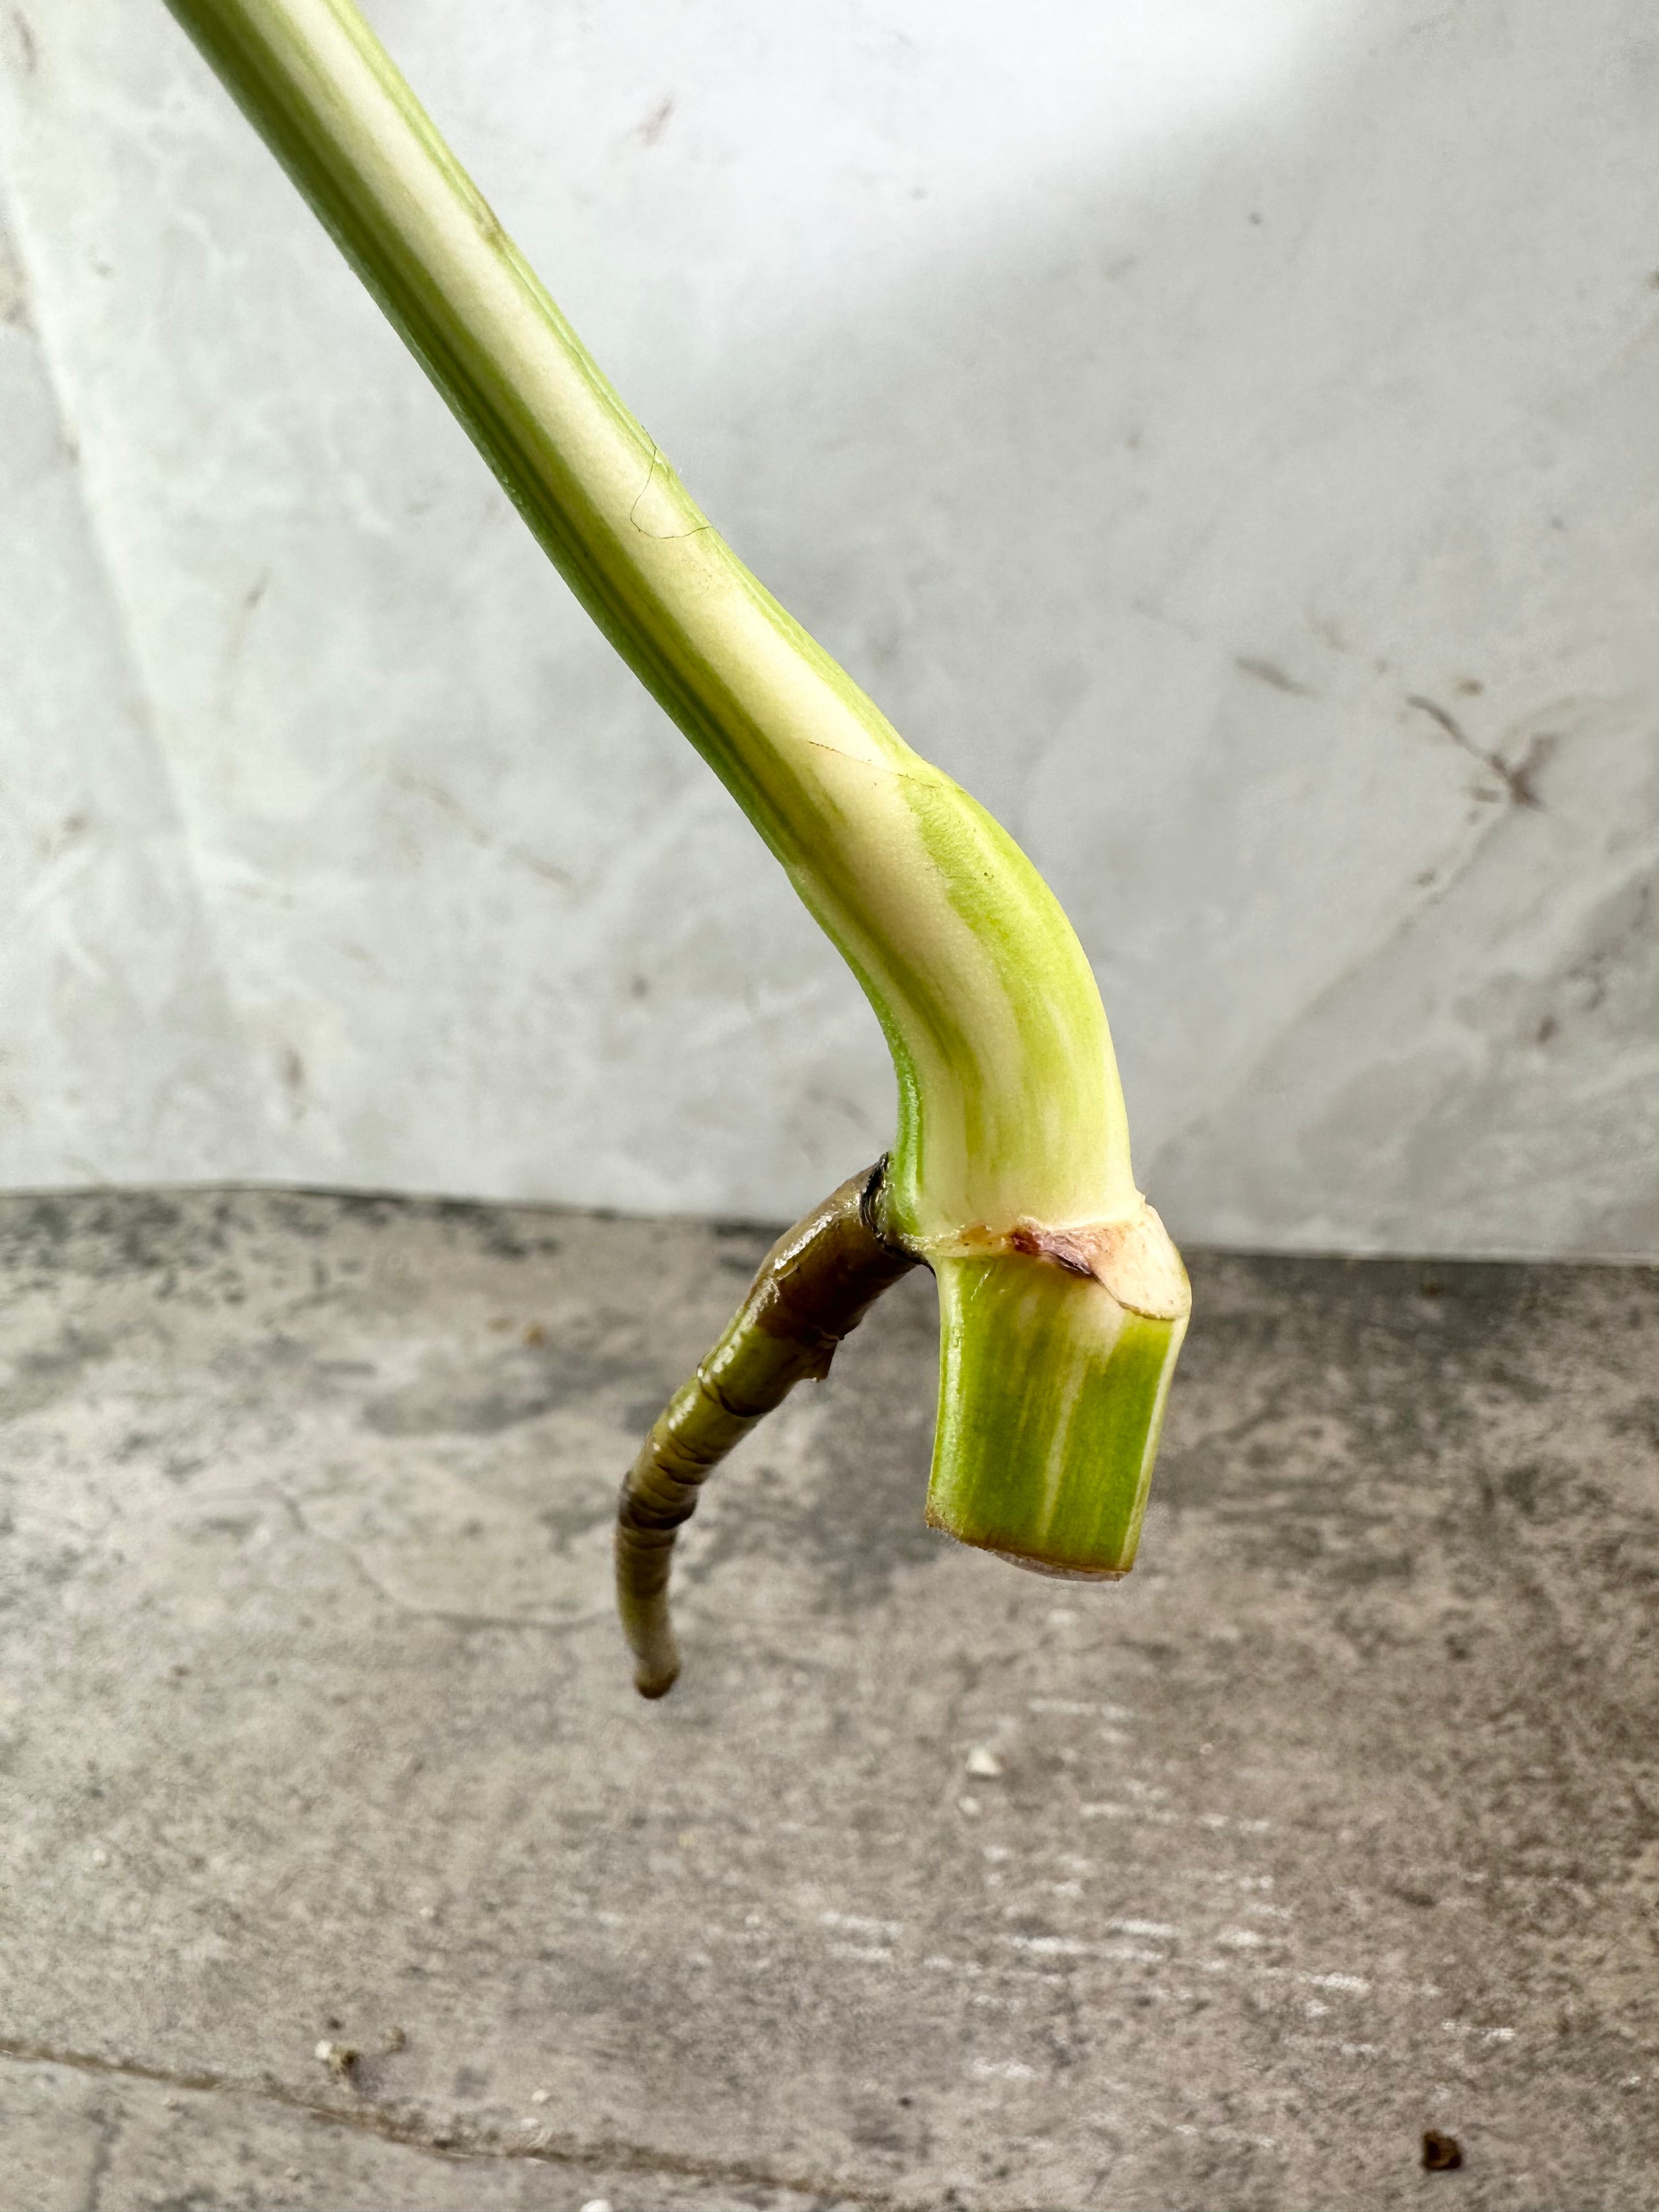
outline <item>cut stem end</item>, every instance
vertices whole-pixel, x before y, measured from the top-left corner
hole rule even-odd
[[[1161,1295],[1164,1313],[1144,1312],[1124,1302],[1127,1283],[1080,1272],[1071,1258],[1012,1248],[990,1255],[937,1259],[941,1327],[940,1402],[927,1519],[954,1537],[1034,1571],[1085,1579],[1115,1579],[1129,1571],[1136,1553],[1170,1383],[1187,1324],[1190,1297],[1178,1258],[1149,1207],[1149,1230],[1167,1249],[1159,1284],[1178,1284],[1180,1296]]]
[[[1009,1551],[997,1551],[995,1556],[1012,1565],[1047,1578],[1078,1583],[1115,1583],[1126,1578],[1127,1570],[1090,1569],[1059,1566]]]

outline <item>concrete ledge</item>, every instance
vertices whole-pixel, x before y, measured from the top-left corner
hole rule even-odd
[[[683,1685],[661,1708],[635,1699],[609,1609],[608,1516],[636,1435],[735,1303],[765,1232],[395,1200],[213,1193],[5,1200],[0,1705],[0,2119],[7,2207],[267,2209],[776,2207],[1145,2208],[1648,2208],[1659,2165],[1659,1278],[1647,1271],[1197,1257],[1197,1310],[1139,1570],[1116,1590],[1050,1585],[933,1539],[921,1525],[934,1375],[930,1285],[902,1285],[846,1350],[830,1385],[799,1397],[719,1476],[684,1549]],[[1420,2170],[1427,2127],[1460,2139],[1459,2172]]]

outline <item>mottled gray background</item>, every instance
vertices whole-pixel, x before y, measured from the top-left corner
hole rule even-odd
[[[927,751],[979,793],[1030,846],[1079,922],[1115,1019],[1145,1183],[1186,1237],[1264,1246],[1657,1256],[1654,748],[1659,36],[1640,1],[1027,0],[1017,24],[988,0],[379,2],[370,12],[505,218],[717,522]],[[0,1185],[258,1179],[783,1217],[882,1146],[891,1083],[873,1020],[729,800],[585,625],[441,407],[155,0],[21,0],[0,11],[5,319],[0,328]]]
[[[718,1328],[765,1240],[743,1227],[319,1194],[80,1194],[0,1200],[0,2203],[21,2212],[1653,2212],[1659,2163],[1659,1271],[1194,1254],[1197,1306],[1135,1574],[1092,1590],[1020,1574],[921,1526],[937,1328],[920,1270],[716,1477],[678,1556],[684,1678],[660,1705],[635,1697],[608,1588],[614,1486],[641,1424]],[[1421,2170],[1425,2129],[1455,2136],[1460,2171]],[[344,2080],[327,2063],[337,2039],[362,2055]]]

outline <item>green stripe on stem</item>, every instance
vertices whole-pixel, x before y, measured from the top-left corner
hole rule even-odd
[[[1040,1258],[1018,1255],[936,1261],[941,1312],[942,1364],[940,1411],[927,1518],[962,1541],[996,1551],[1023,1565],[1097,1578],[1127,1573],[1135,1557],[1169,1384],[1187,1322],[1127,1310],[1104,1285]]]

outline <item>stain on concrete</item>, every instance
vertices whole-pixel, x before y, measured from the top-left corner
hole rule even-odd
[[[10,1360],[7,1377],[0,1382],[0,1422],[10,1421],[72,1395],[88,1370],[105,1357],[110,1348],[105,1339],[88,1334],[71,1322],[62,1325],[47,1341],[21,1349]]]
[[[362,1415],[366,1426],[384,1436],[453,1435],[491,1436],[556,1411],[592,1401],[620,1382],[638,1378],[639,1316],[601,1313],[566,1323],[545,1340],[471,1358],[447,1352],[434,1354],[416,1381],[367,1402]]]

